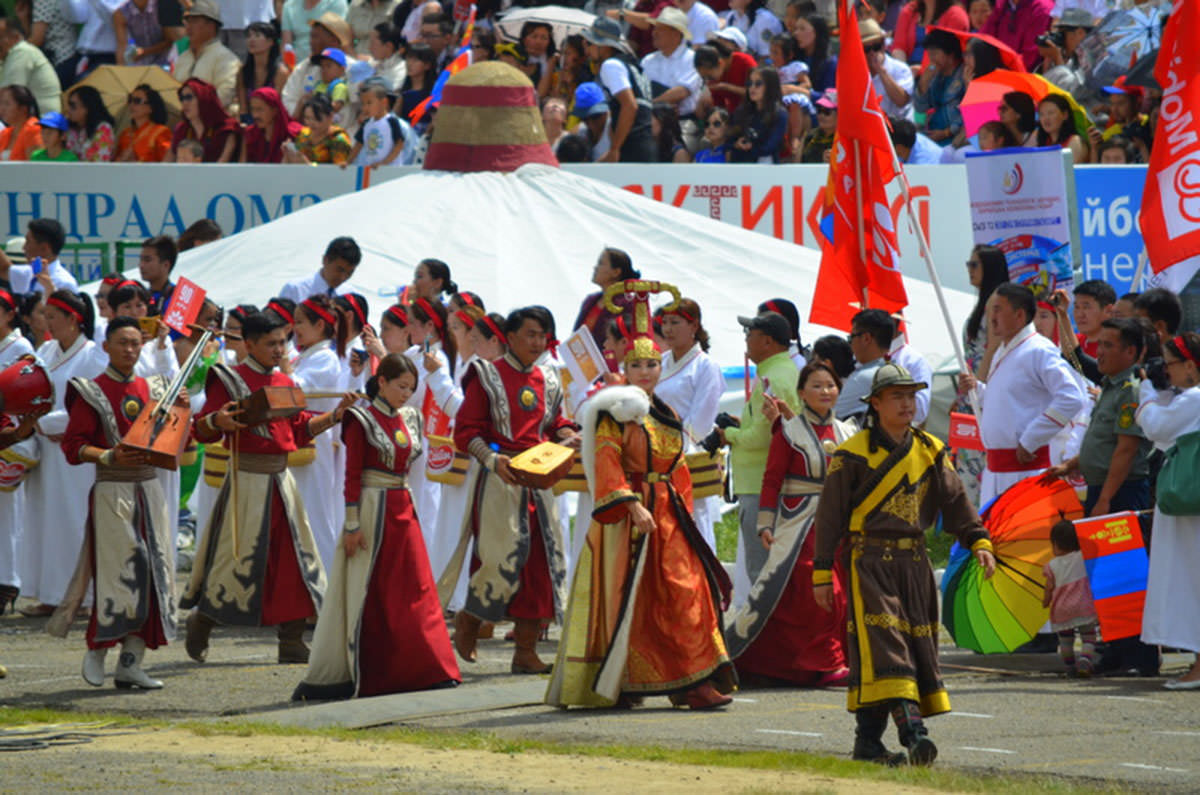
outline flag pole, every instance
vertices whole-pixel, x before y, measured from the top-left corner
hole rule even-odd
[[[907,177],[893,147],[892,149],[893,167],[900,179],[900,188],[910,223],[918,240],[920,251],[936,295],[954,350],[960,372],[970,373],[961,342],[953,323],[940,279],[934,264],[928,241],[913,205],[911,192]],[[972,389],[967,396],[976,417],[981,415],[977,389]]]
[[[1148,259],[1147,250],[1144,245],[1139,255],[1138,263],[1135,274],[1131,282],[1130,287],[1130,291],[1140,291]]]
[[[853,143],[855,151],[855,200],[857,220],[857,232],[859,255],[859,259],[862,268],[866,266],[866,251],[861,190],[863,185],[862,176],[861,142],[855,139]],[[864,284],[861,309],[869,309],[869,288]]]

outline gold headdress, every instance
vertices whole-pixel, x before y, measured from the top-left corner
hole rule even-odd
[[[673,297],[672,302],[663,308],[669,312],[678,306],[680,299],[679,289],[672,285],[664,282],[636,279],[615,283],[604,290],[603,302],[606,309],[614,315],[622,315],[627,308],[618,305],[615,301],[616,296],[625,295],[632,302],[634,326],[628,339],[624,360],[626,364],[635,361],[650,359],[661,361],[662,355],[652,336],[649,296],[661,292],[669,292]]]

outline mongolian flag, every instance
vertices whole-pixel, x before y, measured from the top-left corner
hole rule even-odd
[[[1200,49],[1196,45],[1195,33],[1200,29],[1200,4],[1192,0],[1175,0],[1163,34],[1155,68],[1155,78],[1163,88],[1163,97],[1148,169],[1139,219],[1145,245],[1153,272],[1152,283],[1180,293],[1200,267]]]
[[[437,107],[440,103],[446,81],[472,64],[471,44],[476,16],[476,5],[471,5],[469,13],[455,58],[443,69],[433,87],[429,96],[413,109],[409,115],[409,121],[414,124],[418,123],[429,110]]]
[[[1078,520],[1074,522],[1100,624],[1101,634],[1105,641],[1140,635],[1148,577],[1148,561],[1137,514],[1131,511]]]
[[[826,195],[827,217],[822,223],[833,243],[824,247],[809,321],[848,331],[852,316],[865,307],[878,308],[894,314],[906,306],[907,298],[898,262],[899,252],[896,232],[885,187],[900,173],[890,138],[887,121],[873,88],[860,37],[853,2],[841,1],[839,12],[842,45],[837,70],[838,121]]]

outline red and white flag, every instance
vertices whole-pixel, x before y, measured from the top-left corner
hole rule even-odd
[[[1174,0],[1173,8],[1164,31],[1155,69],[1155,78],[1163,88],[1163,98],[1149,165],[1139,220],[1153,275],[1151,283],[1180,292],[1200,268],[1200,48],[1196,44],[1196,32],[1200,30],[1200,4],[1194,0]]]
[[[874,90],[861,40],[853,2],[839,2],[840,49],[837,73],[838,120],[834,147],[831,153],[829,182],[826,188],[826,204],[832,225],[832,245],[824,246],[810,318],[813,323],[849,330],[852,316],[864,308],[878,308],[892,314],[906,307],[907,297],[898,263],[899,256],[897,236],[885,187],[899,173],[886,119]]]

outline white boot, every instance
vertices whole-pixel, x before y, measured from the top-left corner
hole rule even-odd
[[[140,667],[146,647],[144,640],[140,637],[131,635],[123,639],[118,665],[114,674],[115,684],[118,689],[140,688],[145,689],[161,689],[164,684],[160,681],[149,677]]]
[[[83,659],[82,668],[82,677],[86,682],[94,687],[99,687],[103,685],[105,677],[105,662],[107,647],[87,651]]]

